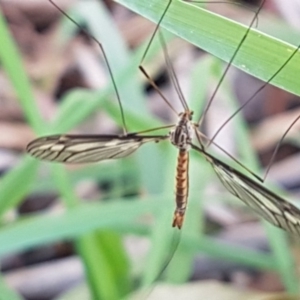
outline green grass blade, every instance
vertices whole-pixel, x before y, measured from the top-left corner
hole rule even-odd
[[[102,246],[105,251],[109,261],[114,263],[112,265],[114,277],[114,281],[116,284],[116,288],[119,292],[119,295],[123,296],[129,293],[131,289],[131,285],[129,268],[130,266],[128,257],[125,249],[123,244],[123,240],[120,235],[114,232],[110,231],[104,232],[97,232],[98,237],[98,241],[102,244]]]
[[[219,241],[212,237],[203,236],[200,240],[198,236],[189,235],[191,234],[186,233],[184,239],[182,240],[183,246],[189,249],[194,249],[217,259],[223,259],[227,261],[230,261],[255,268],[263,270],[276,270],[276,264],[275,257],[269,254],[261,253],[251,249],[247,249],[246,247],[234,245],[221,241]]]
[[[105,254],[101,248],[97,243],[97,239],[94,233],[90,233],[82,237],[77,240],[76,245],[77,251],[81,258],[84,264],[85,268],[85,273],[92,297],[92,299],[118,299],[116,292],[113,285],[113,281],[111,277],[111,271],[108,264]],[[104,274],[104,276],[100,276]]]
[[[50,167],[52,167],[53,177],[56,184],[57,188],[60,193],[67,208],[72,208],[79,204],[80,202],[75,192],[74,193],[74,188],[71,183],[68,173],[65,168],[65,166],[57,164],[54,164]]]
[[[4,176],[0,179],[0,215],[1,215],[10,208],[14,207],[22,201],[24,196],[28,193],[35,178],[38,164],[38,161],[28,157],[25,157],[18,165],[11,170]]]
[[[130,79],[125,86],[119,83],[119,77],[116,77],[120,70],[126,66],[131,59],[131,55],[127,47],[125,42],[121,36],[114,21],[110,16],[107,10],[103,4],[102,5],[97,1],[88,1],[90,2],[79,3],[77,8],[79,13],[87,24],[89,32],[99,41],[101,41],[102,45],[103,46],[115,79],[125,111],[132,110],[133,107],[143,113],[147,113],[145,103],[145,99],[143,98],[141,85],[138,82],[136,74],[137,66],[135,66],[133,73],[127,75]],[[119,112],[119,118],[121,118],[120,111]]]
[[[274,258],[276,262],[277,269],[281,277],[282,282],[289,293],[294,294],[299,294],[300,289],[299,288],[299,279],[297,273],[297,267],[295,264],[295,259],[293,256],[287,235],[284,231],[264,221],[265,228],[267,233],[270,244]]]
[[[117,238],[112,238],[113,234],[111,234],[111,239],[108,241],[104,241],[105,233],[97,234],[96,232],[92,232],[76,240],[77,248],[85,266],[86,273],[91,292],[93,299],[119,299],[117,280],[116,270],[114,267],[117,260],[113,259],[111,249],[107,250],[109,246],[104,244],[110,243],[114,244],[114,249],[118,252],[120,259],[124,250],[118,242]],[[52,167],[53,171],[53,176],[56,182],[61,195],[68,208],[78,207],[79,201],[74,191],[67,172],[62,165],[56,165]]]
[[[106,229],[126,228],[126,223],[132,228],[132,221],[145,214],[150,213],[154,213],[160,207],[164,207],[165,203],[158,197],[148,197],[148,200],[140,201],[136,198],[128,198],[127,202],[115,200],[113,203],[103,203],[81,204],[73,208],[58,216],[43,215],[31,216],[30,218],[18,221],[13,224],[0,228],[0,257],[13,251],[19,251],[45,243],[56,241],[63,239],[77,238],[95,229],[108,230]]]
[[[174,0],[162,24],[163,27],[177,35],[202,49],[227,62],[230,60],[235,50],[246,30],[246,27],[235,22],[185,2]],[[233,64],[242,70],[266,82],[285,61],[295,49],[295,47],[256,30],[252,30],[247,38]],[[163,11],[167,4],[167,1],[155,0],[117,0],[117,2],[123,5],[149,19],[157,23]],[[298,52],[294,58],[271,83],[295,94],[300,95],[300,87],[298,79],[300,60],[300,53]]]
[[[57,113],[51,127],[50,132],[46,132],[43,134],[56,133],[63,133],[69,131],[88,117],[96,108],[100,110],[102,106],[103,99],[101,96],[100,98],[93,92],[89,90],[83,89],[74,89],[69,93],[60,100],[62,100]],[[95,106],[94,110],[90,108]],[[98,103],[94,105],[95,101]]]
[[[82,237],[77,242],[77,248],[84,262],[86,273],[93,297],[93,299],[120,299],[130,291],[129,276],[129,272],[128,274],[129,267],[124,249],[121,242],[120,236],[112,232],[95,232]]]
[[[10,34],[0,10],[0,59],[1,63],[9,78],[19,99],[23,109],[28,121],[33,128],[37,132],[41,132],[41,127],[43,123],[39,115],[37,107],[35,104],[33,93],[30,84],[29,80],[24,69],[22,61],[21,56],[13,39]]]

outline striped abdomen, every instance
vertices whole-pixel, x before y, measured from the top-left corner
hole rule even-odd
[[[174,213],[174,217],[172,226],[175,227],[181,228],[183,223],[186,208],[187,204],[188,193],[189,183],[188,175],[189,163],[189,155],[188,151],[184,150],[179,150],[179,153],[177,161],[176,185],[176,209]]]

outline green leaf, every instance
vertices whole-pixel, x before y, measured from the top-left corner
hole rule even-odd
[[[246,31],[247,27],[186,2],[174,0],[173,1],[162,23],[163,27],[182,38],[217,57],[228,63]],[[250,74],[265,81],[269,79],[295,50],[295,47],[277,39],[256,30],[252,29],[233,63],[233,65]],[[155,0],[118,0],[116,1],[143,16],[157,23],[169,1]],[[295,94],[300,95],[300,86],[298,81],[298,77],[300,61],[300,53],[298,52],[292,60],[276,78],[271,83]]]
[[[28,193],[35,178],[38,164],[38,161],[33,159],[29,157],[24,157],[22,161],[15,167],[11,170],[4,176],[0,180],[0,216],[9,209],[18,205],[22,201],[24,196]]]
[[[84,262],[89,284],[93,295],[93,299],[120,299],[130,292],[130,287],[129,266],[124,248],[120,236],[113,232],[105,231],[98,231],[84,236],[77,241],[77,248]]]
[[[36,132],[41,132],[41,127],[43,123],[39,115],[37,107],[35,103],[33,93],[31,88],[29,79],[24,69],[22,61],[21,56],[13,39],[10,34],[0,10],[0,60],[4,69],[6,72],[19,98],[21,104],[23,108],[25,114],[29,122]]]
[[[159,198],[149,197],[147,201],[133,201],[138,198],[128,199],[128,201],[117,201],[117,199],[112,203],[103,203],[81,204],[73,208],[58,216],[44,215],[33,215],[23,220],[20,220],[10,225],[3,226],[0,230],[0,257],[13,251],[19,251],[45,243],[56,241],[63,239],[77,238],[96,229],[112,229],[116,230],[125,228],[127,223],[132,229],[132,221],[145,214],[155,212],[160,207],[167,205]]]

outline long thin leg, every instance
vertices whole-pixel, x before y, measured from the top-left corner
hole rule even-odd
[[[112,70],[109,63],[108,59],[103,46],[95,37],[88,32],[75,20],[63,10],[52,0],[48,0],[57,10],[72,22],[89,37],[99,46],[101,52],[102,52],[104,59],[106,65],[111,78],[112,83],[116,94],[121,116],[123,127],[123,134],[126,135],[127,133],[127,128],[126,124],[124,111],[120,96],[117,87],[113,74]]]

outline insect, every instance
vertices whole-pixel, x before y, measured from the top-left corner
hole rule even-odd
[[[175,79],[173,83],[179,92],[184,111],[178,114],[177,124],[172,127],[167,135],[148,135],[144,133],[127,133],[126,128],[122,135],[56,135],[37,138],[28,144],[27,151],[30,155],[39,159],[64,163],[91,163],[109,159],[116,159],[126,157],[134,152],[145,143],[158,142],[169,140],[178,150],[175,196],[176,204],[172,226],[182,229],[188,199],[189,187],[189,151],[193,150],[204,156],[207,161],[212,167],[218,177],[227,190],[253,209],[262,217],[274,225],[292,233],[300,235],[300,210],[295,206],[272,192],[259,183],[223,162],[207,152],[202,141],[205,137],[199,130],[200,122],[192,122],[193,113],[188,106]],[[171,4],[173,0],[170,0],[159,21],[150,43],[156,33],[163,18]],[[155,89],[160,93],[154,82],[141,65],[140,69]],[[238,50],[246,38],[243,38],[240,43],[231,60],[229,66],[233,61]],[[174,76],[174,71],[168,61],[168,56],[165,52],[166,61],[169,65],[170,71]],[[263,5],[264,0],[251,23],[250,29]],[[118,96],[123,122],[125,124],[122,106]],[[173,109],[168,99],[161,95],[166,103]],[[280,72],[281,68],[268,82],[269,82]],[[223,80],[229,67],[225,71],[221,81]],[[207,105],[207,111],[213,98]],[[108,71],[112,74],[108,64]],[[199,142],[198,146],[194,141]],[[101,44],[98,42],[101,49]]]

